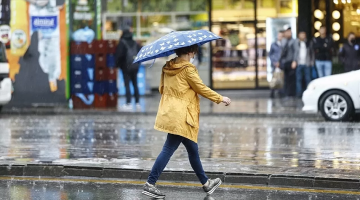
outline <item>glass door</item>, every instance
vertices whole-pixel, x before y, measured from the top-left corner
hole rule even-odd
[[[212,0],[212,9],[211,18],[212,16],[211,30],[225,39],[212,42],[213,51],[212,52],[212,83],[214,89],[227,89],[256,88],[255,41],[255,25],[254,10],[255,2],[251,0]]]

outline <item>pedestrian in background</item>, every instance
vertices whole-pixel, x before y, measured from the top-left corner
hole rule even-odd
[[[326,28],[325,26],[322,26],[319,31],[320,32],[320,36],[313,39],[313,47],[315,52],[315,56],[316,62],[315,60],[318,76],[320,78],[326,76],[330,76],[332,73],[332,60],[333,42],[332,37],[327,35]]]
[[[122,71],[126,90],[126,104],[122,108],[126,110],[131,110],[133,107],[131,103],[132,97],[130,87],[130,80],[133,86],[136,106],[138,108],[140,108],[139,100],[140,98],[139,91],[137,83],[137,75],[139,70],[140,64],[137,63],[133,64],[134,59],[141,48],[133,39],[133,33],[131,28],[129,26],[123,30],[123,33],[120,39],[116,50],[115,57],[117,65]]]
[[[218,104],[222,102],[228,106],[232,101],[228,98],[220,95],[204,85],[195,66],[191,62],[198,50],[198,44],[174,50],[178,57],[167,62],[162,71],[160,86],[159,91],[162,96],[160,102],[155,124],[154,128],[162,132],[168,133],[166,141],[161,152],[157,158],[153,166],[147,182],[144,186],[143,194],[147,195],[154,198],[163,198],[166,196],[158,190],[155,185],[174,152],[175,152],[181,143],[184,145],[188,153],[189,160],[191,165],[203,187],[204,191],[209,194],[213,193],[215,189],[219,187],[222,181],[219,178],[212,180],[207,177],[204,171],[200,160],[197,143],[199,126],[200,101],[198,94]]]
[[[282,42],[282,51],[280,65],[284,72],[284,93],[286,97],[294,97],[296,94],[296,73],[297,61],[297,57],[296,53],[298,52],[296,42],[296,40],[292,38],[292,31],[290,27],[284,32],[284,37],[285,37]]]
[[[343,63],[345,73],[346,72],[348,72],[360,69],[360,53],[359,46],[356,42],[356,38],[355,33],[352,32],[348,34],[347,40],[344,44],[340,51],[340,58],[342,63]]]
[[[276,68],[280,68],[280,61],[282,50],[282,43],[281,43],[283,39],[284,33],[283,31],[279,31],[277,37],[277,41],[273,43],[272,43],[269,54],[270,62],[271,60],[272,73],[274,73]],[[271,93],[270,97],[273,98],[275,97],[275,90],[277,89],[271,89]]]
[[[303,82],[304,79],[305,81],[305,88],[307,87],[311,80],[311,67],[314,66],[315,60],[312,46],[312,42],[307,40],[307,37],[306,32],[302,31],[298,34],[298,39],[296,43],[298,52],[295,54],[299,57],[297,58],[296,79],[296,93],[297,97],[301,98],[304,91]]]

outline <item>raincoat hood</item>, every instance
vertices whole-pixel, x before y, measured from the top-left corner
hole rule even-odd
[[[163,69],[163,72],[168,75],[170,76],[174,76],[178,74],[184,70],[185,68],[190,67],[197,69],[196,68],[194,65],[189,62],[174,58],[166,63]]]

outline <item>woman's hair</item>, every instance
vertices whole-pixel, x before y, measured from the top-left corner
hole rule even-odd
[[[193,44],[195,45],[190,46],[177,49],[174,50],[177,56],[179,56],[190,53],[195,53],[195,55],[198,51],[198,46],[197,44]]]

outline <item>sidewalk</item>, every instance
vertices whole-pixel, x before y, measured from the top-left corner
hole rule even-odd
[[[232,105],[229,107],[218,106],[206,99],[201,98],[201,115],[214,115],[237,116],[244,116],[249,117],[253,116],[260,117],[281,117],[316,118],[320,116],[317,114],[313,114],[305,113],[301,111],[303,105],[301,99],[269,99],[269,90],[254,90],[250,91],[219,91],[222,95],[230,97],[232,100]],[[125,98],[123,97],[119,98],[118,109],[102,109],[80,110],[71,110],[67,108],[67,105],[54,105],[46,106],[42,105],[35,107],[19,105],[9,105],[3,108],[2,114],[10,115],[27,114],[31,115],[34,114],[52,115],[56,114],[61,115],[70,115],[75,114],[80,115],[93,114],[116,115],[121,115],[125,114],[134,115],[155,115],[157,111],[158,106],[161,96],[157,94],[150,96],[141,97],[141,109],[139,110],[134,109],[133,111],[121,110],[120,106],[125,104]]]
[[[228,116],[208,115],[201,118],[199,137],[199,152],[205,169],[211,178],[220,177],[227,183],[293,186],[298,187],[356,189],[360,189],[359,172],[360,163],[358,157],[360,125],[356,123],[330,123],[305,119],[289,118],[234,117]],[[53,116],[31,115],[26,116],[18,115],[4,116],[0,118],[0,176],[52,176],[56,177],[77,176],[108,178],[121,178],[145,180],[154,161],[161,150],[166,134],[153,130],[154,115],[117,115],[107,116],[95,114],[96,115],[57,115]],[[182,145],[173,156],[160,180],[179,181],[197,181],[196,177],[193,173],[187,158],[186,150]]]

